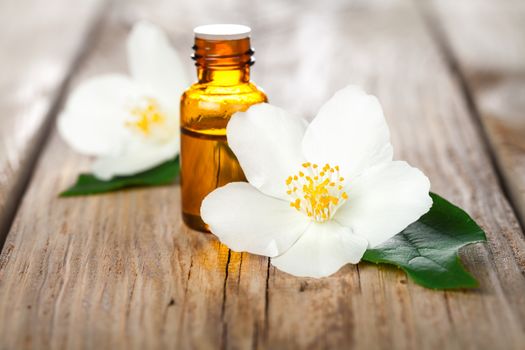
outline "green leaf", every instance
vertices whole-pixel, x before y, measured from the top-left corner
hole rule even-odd
[[[472,288],[478,286],[478,282],[463,266],[458,255],[458,250],[465,245],[477,242],[486,241],[485,233],[466,212],[436,194],[430,193],[434,203],[429,212],[388,241],[374,248],[366,251],[363,260],[375,263],[383,263],[395,265],[402,269],[417,283],[428,288],[439,289]]]
[[[143,172],[128,176],[119,176],[107,181],[100,180],[91,174],[81,174],[74,185],[59,195],[63,197],[96,194],[114,191],[122,188],[142,186],[152,186],[163,185],[172,183],[179,173],[179,162],[177,157],[153,168]]]

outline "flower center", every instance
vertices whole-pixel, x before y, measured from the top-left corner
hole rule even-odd
[[[303,169],[296,174],[291,176],[286,179],[287,193],[291,198],[290,206],[304,213],[309,217],[318,222],[324,222],[330,219],[336,211],[348,198],[347,193],[343,191],[343,184],[344,178],[340,176],[338,166],[332,167],[327,163],[322,169],[318,165],[307,162],[302,165]]]
[[[142,97],[130,110],[131,117],[130,120],[126,121],[126,126],[130,127],[140,132],[145,135],[149,135],[154,127],[161,125],[165,122],[166,118],[161,111],[157,101],[153,98],[149,97]]]

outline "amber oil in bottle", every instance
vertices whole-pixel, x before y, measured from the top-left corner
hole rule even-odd
[[[236,112],[248,109],[251,105],[267,101],[266,95],[250,81],[250,66],[254,63],[253,52],[250,42],[250,27],[238,25],[208,25],[195,28],[195,41],[193,58],[196,63],[198,81],[185,91],[181,99],[181,180],[182,216],[186,225],[193,229],[205,232],[209,230],[200,217],[201,204],[206,195],[216,188],[235,181],[246,181],[237,159],[228,146],[226,138],[226,126],[231,116]]]

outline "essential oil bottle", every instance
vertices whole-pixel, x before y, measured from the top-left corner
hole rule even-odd
[[[200,209],[202,201],[211,191],[228,183],[238,181],[247,181],[235,156],[228,146],[226,138],[226,127],[231,116],[236,112],[248,109],[251,105],[268,101],[266,95],[250,81],[250,66],[254,64],[253,52],[250,42],[251,30],[248,26],[228,24],[198,26],[194,31],[195,41],[193,58],[196,63],[198,81],[185,91],[181,99],[181,180],[182,214],[185,224],[193,229],[206,232],[210,231],[200,217]]]

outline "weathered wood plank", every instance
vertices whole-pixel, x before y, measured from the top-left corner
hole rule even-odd
[[[0,269],[0,295],[0,320],[8,320],[1,329],[1,344],[7,348],[148,348],[214,348],[221,343],[224,330],[222,324],[224,289],[229,251],[210,236],[186,230],[180,219],[180,196],[178,186],[139,191],[127,191],[110,195],[81,198],[59,199],[57,194],[74,180],[79,171],[87,169],[89,160],[73,154],[54,132],[39,165],[22,204],[28,211],[21,209],[11,231],[22,233],[9,236],[0,259],[2,267],[13,266],[7,270]],[[96,43],[72,85],[91,75],[126,70],[125,39],[133,21],[137,20],[132,3],[116,3],[96,34]],[[188,70],[194,66],[189,60],[192,23],[180,30],[189,35],[178,45],[188,58]],[[52,173],[58,176],[40,183],[38,179]],[[16,280],[23,283],[25,292],[19,293]],[[151,5],[145,2],[139,7],[146,10]],[[35,203],[34,198],[41,198],[46,204]],[[31,226],[22,228],[29,218]],[[184,20],[184,13],[179,13],[179,19]],[[47,319],[42,322],[33,322],[38,319]],[[35,256],[28,261],[27,255]]]
[[[304,3],[269,1],[248,4],[207,2],[202,8],[193,3],[155,2],[123,2],[116,5],[101,28],[94,47],[75,82],[93,74],[125,69],[123,41],[132,21],[146,17],[167,28],[181,52],[189,54],[192,27],[201,22],[216,22],[224,18],[253,25],[258,62],[255,67],[255,80],[265,87],[272,102],[309,117],[334,90],[350,82],[362,84],[381,98],[390,122],[397,156],[423,169],[430,176],[434,189],[467,209],[487,231],[489,244],[472,246],[464,250],[465,265],[480,279],[480,290],[451,292],[430,291],[413,284],[398,270],[366,264],[347,266],[333,276],[319,280],[294,278],[268,266],[267,258],[230,252],[212,237],[185,229],[180,220],[179,186],[126,191],[94,197],[58,199],[55,194],[72,182],[80,169],[86,168],[87,160],[70,152],[55,134],[43,154],[0,257],[0,338],[5,348],[51,347],[110,348],[386,348],[408,349],[425,348],[518,348],[524,340],[525,301],[524,290],[525,241],[508,204],[504,199],[484,147],[456,80],[448,70],[442,53],[425,28],[425,23],[411,1],[399,0],[385,3],[339,2],[322,3],[315,1]]]
[[[432,6],[427,7],[429,13],[437,22],[450,47],[451,60],[457,64],[468,89],[468,93],[472,95],[476,113],[480,119],[487,134],[500,170],[504,178],[507,191],[523,224],[525,223],[525,11],[524,1],[509,0],[507,1],[434,1]]]
[[[292,25],[293,31],[287,31],[288,38],[273,39],[268,56],[284,47],[292,47],[297,54],[288,56],[290,72],[279,83],[288,78],[291,85],[298,81],[309,87],[301,90],[303,101],[314,101],[318,104],[331,93],[325,86],[340,87],[351,81],[363,84],[380,97],[389,118],[398,157],[406,159],[420,167],[430,176],[434,191],[443,194],[468,210],[486,228],[489,239],[488,247],[478,246],[465,249],[465,260],[468,267],[480,278],[481,287],[478,292],[436,292],[425,290],[405,281],[405,277],[388,269],[377,271],[375,266],[363,264],[359,266],[360,289],[344,279],[355,268],[347,267],[336,278],[310,282],[311,298],[296,297],[305,281],[293,279],[272,270],[269,286],[269,347],[279,347],[292,339],[305,347],[319,347],[339,341],[339,346],[353,337],[353,343],[364,348],[439,348],[446,345],[455,348],[512,348],[523,342],[525,300],[520,291],[524,286],[524,244],[519,227],[499,189],[482,141],[470,119],[468,109],[454,77],[450,75],[443,55],[427,32],[421,17],[414,8],[414,3],[399,1],[363,6],[349,4],[330,9],[318,8]],[[283,105],[299,103],[291,87],[288,95],[272,94],[272,80],[263,85],[269,90],[271,101]],[[296,304],[301,313],[279,312],[291,304]],[[301,324],[309,331],[297,337]],[[311,63],[294,62],[297,68],[293,69],[292,62],[300,59]],[[334,327],[329,320],[336,320],[341,329]],[[278,289],[286,282],[290,283],[285,290]],[[302,114],[311,112],[296,106]],[[273,56],[273,65],[282,57]],[[259,63],[267,59],[259,54]],[[305,318],[304,309],[310,314]]]
[[[39,2],[19,0],[21,1],[1,1],[0,6],[0,18],[3,29],[0,33],[0,40],[2,47],[0,86],[0,242],[2,243],[28,177],[36,155],[48,129],[46,121],[76,58],[84,46],[86,36],[100,10],[101,0],[84,1],[74,6],[70,6],[70,2],[62,0]]]

